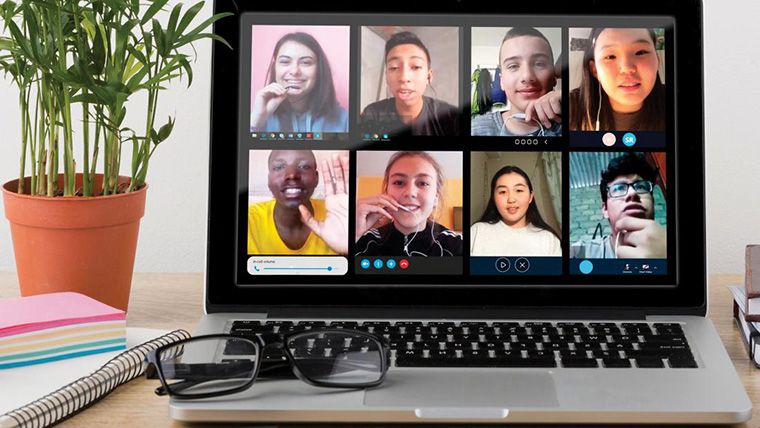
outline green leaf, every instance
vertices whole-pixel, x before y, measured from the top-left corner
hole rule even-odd
[[[144,25],[146,24],[167,4],[168,0],[155,0],[150,6],[141,20],[141,24]]]
[[[179,59],[179,61],[185,71],[187,72],[188,76],[188,88],[191,86],[193,78],[193,74],[191,65],[190,64],[185,57]]]
[[[189,25],[195,17],[202,9],[205,2],[201,1],[190,8],[185,14],[180,22],[180,23],[176,29],[175,34],[182,35],[185,30]]]
[[[166,47],[164,43],[165,39],[164,38],[164,32],[161,26],[159,21],[157,19],[153,19],[152,23],[153,29],[153,35],[155,38],[157,49],[158,55],[162,57],[166,57]]]
[[[200,33],[215,22],[226,17],[233,16],[233,14],[228,12],[226,13],[218,14],[211,17],[202,23],[183,37],[178,40],[174,48],[175,49],[178,47],[198,39],[195,39],[182,43],[182,40],[188,38],[193,39],[191,38]],[[232,49],[230,45],[223,39],[219,36],[219,40]]]
[[[175,33],[176,26],[180,15],[183,4],[179,2],[173,9],[170,16],[169,22],[167,27],[165,45],[170,47],[174,42],[173,38]]]
[[[96,31],[93,42],[92,53],[92,58],[95,68],[96,74],[101,74],[105,68],[106,56],[106,48],[104,39],[101,31]]]
[[[121,126],[126,116],[127,111],[126,107],[122,107],[117,120],[116,126]]]
[[[151,139],[154,143],[155,144],[159,144],[160,142],[157,132],[156,133],[155,129],[151,129],[150,134]]]
[[[223,38],[217,34],[209,33],[204,33],[202,34],[198,34],[191,36],[186,36],[180,39],[177,43],[174,48],[176,49],[189,43],[202,39],[207,38],[218,41],[222,43],[229,48],[233,49],[231,45]]]
[[[147,74],[149,68],[145,67],[142,67],[130,78],[126,85],[129,89],[133,93],[139,89],[140,89],[140,84]]]
[[[171,117],[168,118],[168,123],[162,126],[159,131],[158,133],[158,137],[159,141],[155,144],[157,144],[166,140],[172,132],[173,128],[175,122],[174,121],[173,122]]]

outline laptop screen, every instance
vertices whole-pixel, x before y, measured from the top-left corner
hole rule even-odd
[[[663,16],[541,16],[247,13],[240,17],[240,73],[237,192],[242,195],[237,212],[237,285],[243,287],[294,283],[370,285],[374,284],[520,286],[528,284],[675,285],[674,260],[676,253],[673,171],[675,151],[675,111],[674,18]]]

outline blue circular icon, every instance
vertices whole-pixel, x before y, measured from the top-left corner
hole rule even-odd
[[[585,260],[580,263],[579,268],[582,274],[589,274],[593,271],[594,267],[592,262],[588,260]]]
[[[626,133],[623,137],[622,141],[623,141],[624,145],[628,147],[634,146],[636,143],[636,136],[632,133]]]
[[[391,259],[388,259],[386,263],[387,268],[392,269],[394,269],[396,266],[396,264],[395,260]]]
[[[369,260],[367,259],[363,259],[360,264],[363,269],[367,269],[369,268],[371,264]]]
[[[383,262],[381,259],[376,259],[374,262],[374,266],[376,269],[380,269],[382,268],[384,263]]]
[[[327,270],[328,272],[332,271],[333,268],[330,266],[328,266]]]

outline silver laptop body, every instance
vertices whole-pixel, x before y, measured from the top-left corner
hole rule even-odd
[[[234,80],[238,73],[248,82],[250,70],[239,67],[250,58],[216,45],[214,63],[210,194],[205,309],[195,335],[229,333],[234,321],[353,321],[488,322],[550,322],[680,324],[697,366],[691,369],[630,367],[626,368],[566,368],[560,363],[554,368],[391,367],[382,386],[365,390],[340,390],[311,386],[297,379],[256,382],[249,390],[232,395],[198,400],[170,399],[170,417],[184,421],[224,422],[411,423],[666,423],[697,424],[738,423],[750,419],[752,406],[712,323],[707,318],[707,277],[704,181],[704,146],[701,61],[701,1],[645,1],[635,19],[659,16],[675,22],[665,33],[677,39],[668,46],[679,54],[668,58],[668,67],[680,67],[667,83],[700,88],[688,96],[681,94],[675,99],[682,113],[669,114],[668,141],[678,139],[677,151],[669,144],[666,153],[679,159],[669,164],[669,190],[681,181],[670,215],[676,213],[680,201],[694,203],[682,225],[678,215],[669,216],[670,248],[667,267],[677,287],[663,293],[651,276],[623,279],[611,285],[588,276],[568,275],[568,269],[584,269],[570,259],[564,258],[564,287],[525,279],[518,299],[507,286],[504,293],[512,304],[501,304],[489,291],[455,294],[444,286],[423,288],[407,293],[404,283],[425,282],[424,276],[389,276],[387,284],[365,283],[361,276],[353,276],[343,300],[330,284],[309,275],[294,275],[282,283],[259,275],[252,284],[239,250],[247,223],[239,214],[245,212],[245,193],[233,194],[230,185],[249,160],[236,152],[234,141],[248,135],[249,110],[236,106],[227,92],[249,94],[251,88]],[[250,22],[258,15],[270,17],[271,25],[327,25],[343,13],[354,13],[373,23],[361,4],[342,12],[337,4],[316,12],[313,5],[296,5],[291,9],[301,14],[289,22],[275,6],[241,5],[229,0],[216,0],[216,12],[231,11],[238,16],[217,22],[215,31],[241,52],[250,52]],[[542,15],[528,5],[496,6],[490,11],[476,11],[474,6],[445,1],[432,4],[410,2],[402,12],[414,17],[434,10],[447,26],[461,16],[463,41],[473,37],[466,19],[487,20],[487,15],[504,14],[515,19],[524,19],[527,26],[540,27]],[[573,25],[592,27],[597,17],[627,15],[622,5],[599,6],[589,1],[553,3],[552,15],[563,16],[575,13],[590,17]],[[357,53],[360,20],[351,21],[352,55]],[[394,293],[374,295],[373,289],[393,287]],[[365,268],[349,257],[353,272]],[[308,21],[309,12],[320,16],[319,20]],[[245,95],[239,105],[245,107],[251,101]],[[515,277],[504,277],[504,284],[513,284]],[[457,291],[467,287],[467,275]],[[245,144],[259,144],[260,137]]]

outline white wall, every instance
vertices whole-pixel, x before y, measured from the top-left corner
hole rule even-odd
[[[744,268],[743,255],[745,244],[760,243],[760,193],[757,189],[757,163],[760,159],[760,140],[755,123],[760,90],[755,83],[760,65],[760,32],[757,28],[760,4],[757,0],[704,0],[706,146],[709,265],[711,273],[742,272]],[[146,216],[143,220],[135,270],[142,272],[201,272],[204,267],[208,132],[209,128],[210,42],[196,44],[199,60],[194,65],[194,86],[187,91],[181,82],[162,95],[159,118],[176,113],[178,123],[170,140],[156,152],[148,178],[150,183]],[[9,83],[0,77],[0,180],[6,181],[17,177],[20,135],[18,127],[17,95]],[[3,219],[0,223],[0,270],[9,271],[15,270],[8,222]],[[209,2],[200,20],[211,15]]]

